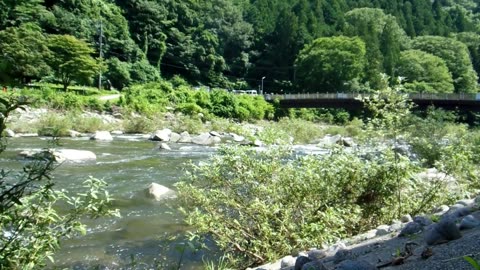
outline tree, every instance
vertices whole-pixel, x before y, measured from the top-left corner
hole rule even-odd
[[[404,85],[406,89],[412,92],[443,93],[454,93],[453,79],[444,60],[431,54],[417,50],[402,51],[397,72],[399,76],[405,77],[406,82]]]
[[[415,49],[424,51],[439,57],[443,59],[447,65],[452,76],[456,93],[473,93],[477,92],[477,82],[478,78],[473,68],[470,58],[467,46],[464,44],[452,38],[433,36],[423,36],[415,38],[412,42],[412,49]]]
[[[56,76],[62,82],[64,91],[66,91],[69,85],[74,81],[88,84],[92,82],[92,78],[99,70],[100,66],[95,59],[91,56],[95,51],[84,41],[79,40],[72,36],[68,35],[51,35],[48,39],[48,46],[54,55],[49,59],[49,63],[53,70]]]
[[[33,79],[38,79],[50,73],[51,69],[46,63],[46,59],[50,57],[51,53],[47,46],[46,38],[39,27],[33,24],[24,24],[18,27],[10,27],[0,32],[0,59],[1,65],[0,70],[4,79],[0,78],[0,81],[7,81],[16,79],[23,83],[27,83]]]
[[[366,49],[367,60],[365,74],[365,81],[369,83],[374,88],[378,88],[382,84],[381,73],[386,73],[392,77],[394,68],[399,56],[400,49],[406,44],[408,39],[405,33],[397,23],[395,17],[385,14],[382,9],[372,8],[359,8],[347,12],[345,16],[346,22],[344,29],[345,33],[349,36],[359,36],[368,45]]]
[[[351,37],[337,36],[339,37],[323,38],[316,39],[313,43],[306,46],[299,54],[295,63],[296,73],[298,81],[298,86],[306,91],[332,92],[345,90],[345,84],[349,81],[362,76],[365,62],[366,51],[364,42],[358,37]]]
[[[463,33],[458,33],[454,35],[455,38],[465,44],[468,48],[472,62],[474,70],[476,71],[477,75],[480,74],[480,37],[477,33],[471,32],[461,32]]]

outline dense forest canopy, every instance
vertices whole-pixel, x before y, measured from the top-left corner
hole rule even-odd
[[[0,81],[5,84],[43,81],[60,83],[67,87],[70,83],[95,84],[100,71],[110,86],[120,89],[134,83],[142,83],[180,75],[192,84],[226,88],[258,88],[264,76],[265,91],[301,91],[322,92],[343,90],[356,91],[377,86],[381,80],[380,74],[385,73],[393,78],[408,72],[406,80],[413,91],[446,92],[477,92],[478,73],[480,69],[480,6],[473,0],[236,0],[129,0],[5,0],[0,2]],[[347,45],[331,46],[346,39],[337,36],[360,38],[367,46],[363,59],[351,59],[355,67],[354,78],[338,72],[346,66],[323,62],[324,67],[316,69],[320,74],[308,71],[301,51],[316,45],[316,52],[338,47],[338,52]],[[408,68],[406,58],[419,63],[423,70]],[[66,55],[59,50],[59,45],[72,52],[78,51],[79,55]],[[341,58],[330,51],[329,60]],[[319,38],[334,38],[314,43]],[[71,72],[66,77],[65,68]],[[430,76],[437,81],[427,81]],[[445,78],[440,83],[436,77]],[[322,79],[312,84],[317,77]],[[443,73],[436,76],[438,69]]]

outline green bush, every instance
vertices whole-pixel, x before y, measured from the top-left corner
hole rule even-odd
[[[394,156],[392,152],[369,159],[363,159],[356,153],[337,151],[325,156],[298,156],[287,149],[273,148],[263,152],[244,147],[224,148],[207,164],[199,167],[194,166],[187,179],[177,185],[179,197],[188,224],[194,226],[197,234],[204,235],[211,235],[219,246],[225,251],[231,262],[235,263],[237,268],[264,263],[289,253],[293,250],[301,250],[331,242],[338,238],[353,234],[384,222],[388,222],[396,216],[396,193],[400,187],[406,194],[403,201],[405,213],[417,211],[420,196],[415,189],[405,188],[412,184],[409,179],[415,168],[408,160],[402,160],[398,167],[394,162]],[[401,185],[397,183],[396,173],[400,175]],[[432,207],[430,201],[425,207]]]
[[[155,125],[154,121],[146,117],[142,116],[137,116],[139,117],[129,117],[123,120],[123,131],[126,133],[147,133],[151,132],[155,130]]]
[[[69,131],[73,126],[72,122],[66,117],[62,115],[48,114],[49,115],[42,116],[39,120],[37,124],[37,128],[39,136],[49,136],[60,137],[69,135]]]

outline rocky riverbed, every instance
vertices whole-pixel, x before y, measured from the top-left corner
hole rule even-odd
[[[474,269],[463,257],[469,256],[476,260],[480,260],[480,196],[475,199],[459,201],[455,204],[450,206],[442,205],[433,210],[431,214],[413,217],[405,216],[389,225],[382,225],[377,228],[351,238],[342,240],[331,246],[300,252],[294,256],[289,255],[273,263],[248,270],[327,270],[331,269],[346,270],[392,269],[453,269]]]

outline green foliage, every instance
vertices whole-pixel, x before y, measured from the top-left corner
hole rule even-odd
[[[49,59],[49,64],[54,71],[57,77],[62,83],[64,87],[65,92],[73,80],[82,83],[90,83],[93,77],[101,67],[91,55],[94,51],[87,43],[69,35],[52,35],[48,37],[48,48],[53,52],[53,57]]]
[[[398,66],[398,74],[406,78],[406,82],[404,86],[407,91],[417,93],[453,93],[454,89],[453,80],[446,64],[441,58],[425,52],[417,50],[408,50],[402,52]]]
[[[480,264],[471,257],[469,256],[465,256],[463,257],[474,269],[479,270],[480,268]]]
[[[229,258],[238,267],[261,263],[274,259],[295,249],[305,249],[311,246],[317,246],[358,231],[379,222],[390,220],[395,215],[392,211],[397,190],[396,182],[392,176],[397,171],[401,173],[404,185],[412,169],[407,161],[396,169],[392,152],[365,161],[356,154],[339,151],[333,151],[331,155],[319,156],[297,156],[287,149],[275,148],[262,152],[244,148],[225,148],[205,166],[195,167],[191,173],[188,180],[177,185],[179,196],[188,224],[194,225],[197,233],[211,235]],[[408,202],[408,207],[413,206],[415,202]]]
[[[45,61],[52,55],[48,48],[46,38],[38,26],[30,24],[25,24],[18,27],[10,27],[0,32],[0,74],[0,82],[5,83],[16,79],[22,82],[25,80],[37,79],[50,74],[51,70]]]
[[[318,92],[332,92],[345,90],[345,83],[356,78],[361,77],[364,66],[365,58],[365,45],[361,39],[355,37],[351,38],[339,36],[341,37],[320,38],[304,48],[300,53],[295,63],[296,67],[297,76],[300,80],[299,85],[307,91]]]
[[[478,77],[473,68],[468,49],[466,45],[452,38],[429,36],[424,36],[422,37],[418,37],[412,41],[412,48],[414,49],[421,50],[439,57],[443,59],[452,75],[454,87],[456,93],[477,93],[477,83]]]

